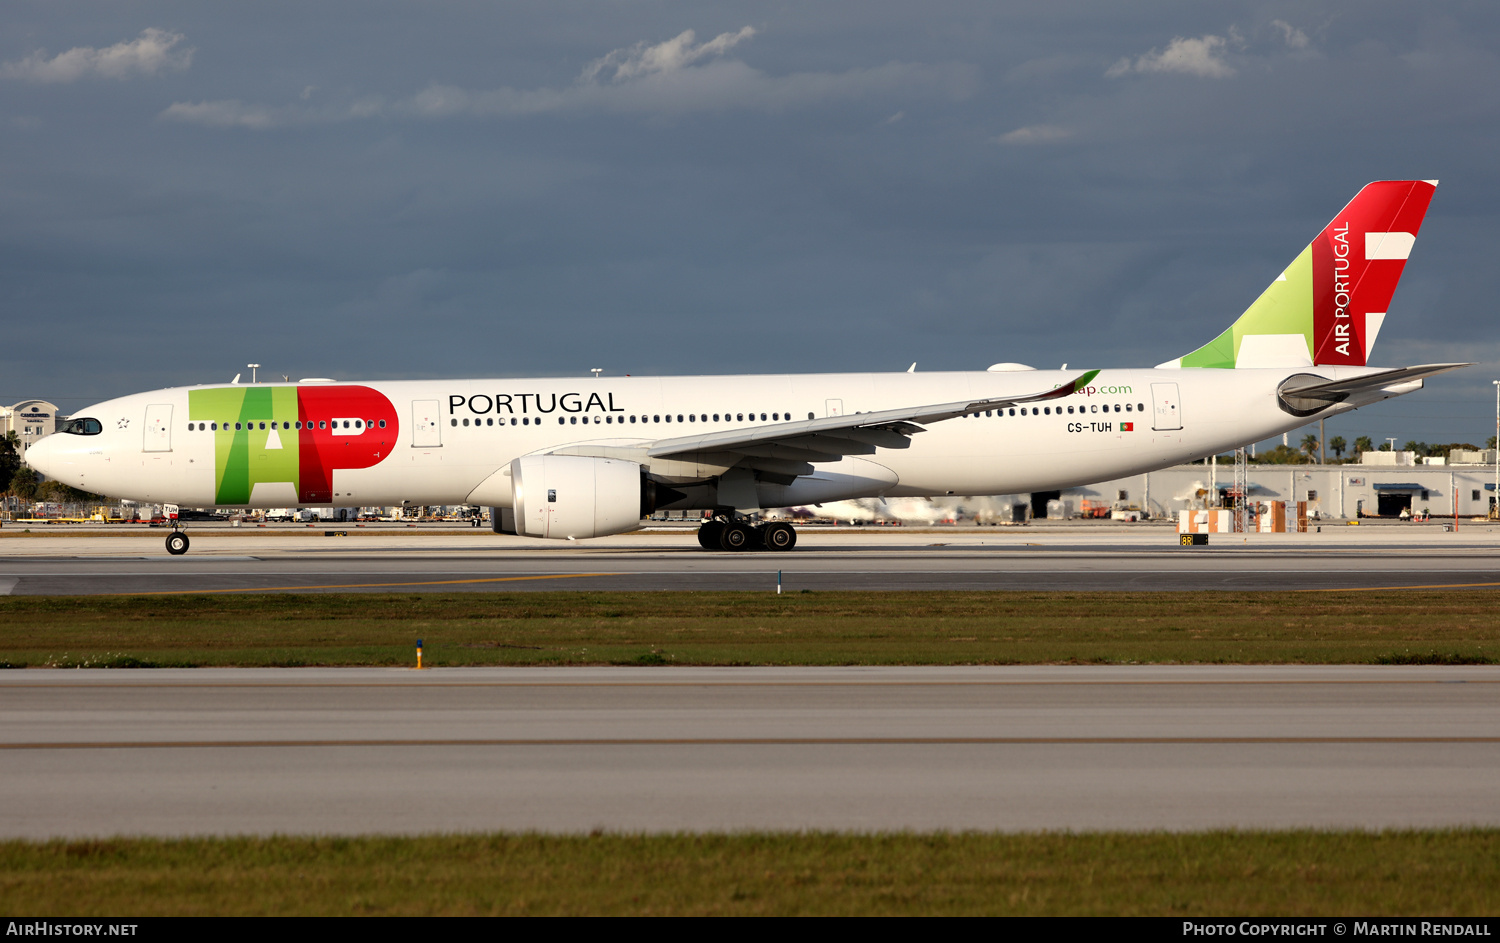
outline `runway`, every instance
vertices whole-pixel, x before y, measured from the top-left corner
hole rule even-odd
[[[215,592],[398,592],[622,590],[774,591],[779,578],[784,591],[974,590],[1029,591],[1313,590],[1500,586],[1500,526],[1463,523],[1455,533],[1433,526],[1325,526],[1323,533],[1212,535],[1208,548],[1182,548],[1170,526],[887,529],[803,528],[797,549],[789,553],[711,553],[700,550],[689,527],[575,542],[530,540],[456,528],[426,530],[333,528],[243,531],[226,528],[190,528],[194,545],[186,556],[171,557],[162,550],[163,531],[82,530],[18,536],[12,528],[0,533],[0,594],[32,595]]]
[[[1272,667],[721,669],[182,670],[1,672],[0,835],[7,837],[301,833],[334,834],[517,830],[562,832],[775,829],[1032,829],[1375,828],[1500,825],[1500,667],[1454,668]]]

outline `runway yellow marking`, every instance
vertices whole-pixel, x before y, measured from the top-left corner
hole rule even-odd
[[[1500,582],[1482,582],[1478,583],[1438,584],[1367,587],[1325,588],[1296,589],[1291,592],[1357,592],[1415,590],[1500,587]]]
[[[98,595],[125,596],[145,596],[218,593],[244,593],[328,589],[372,588],[473,584],[517,581],[548,580],[626,575],[621,573],[581,573],[577,574],[563,574],[428,581],[392,582],[298,586],[226,588],[103,594]]]
[[[351,739],[73,742],[0,743],[0,750],[201,749],[245,747],[258,748],[319,747],[408,747],[426,746],[453,747],[597,746],[706,746],[954,745],[1331,745],[1500,744],[1500,737],[1275,737],[838,737],[650,738],[488,738],[466,739]]]

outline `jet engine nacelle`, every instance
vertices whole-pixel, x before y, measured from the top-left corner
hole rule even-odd
[[[655,510],[657,487],[637,463],[612,459],[563,455],[531,455],[515,459],[511,465],[512,491],[515,533],[525,536],[544,538],[586,538],[616,534],[637,528],[641,519]]]

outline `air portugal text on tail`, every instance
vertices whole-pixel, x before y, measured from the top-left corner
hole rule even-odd
[[[1303,365],[1366,366],[1438,182],[1434,181],[1380,181],[1365,186],[1228,330],[1204,346],[1163,367],[1283,367]]]
[[[63,431],[33,443],[25,459],[41,473],[87,491],[152,503],[222,507],[471,505],[489,507],[496,532],[539,538],[591,538],[630,531],[655,510],[706,511],[697,539],[704,550],[792,550],[798,534],[788,521],[752,522],[749,512],[853,499],[1036,493],[1089,485],[1204,457],[1287,432],[1308,422],[1420,389],[1424,379],[1462,364],[1369,367],[1371,352],[1434,191],[1435,181],[1397,181],[1367,185],[1236,321],[1208,344],[1156,368],[1041,371],[1011,362],[966,372],[746,376],[507,379],[220,384],[128,395],[81,410]],[[166,541],[170,553],[187,551],[187,535],[176,531]]]

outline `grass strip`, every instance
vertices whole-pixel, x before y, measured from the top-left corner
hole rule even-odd
[[[416,640],[424,639],[427,665],[869,665],[1206,663],[1409,664],[1484,664],[1500,656],[1500,621],[1493,618],[1500,591],[1314,594],[1196,592],[1095,594],[1072,592],[712,593],[616,592],[202,595],[163,597],[0,597],[0,665],[15,667],[336,666],[412,664]]]
[[[30,917],[112,917],[174,915],[961,915],[1137,915],[1217,917],[1484,916],[1500,910],[1500,830],[1478,829],[1392,832],[994,833],[883,834],[784,833],[552,836],[532,834],[340,838],[126,839],[0,843],[0,910]]]

